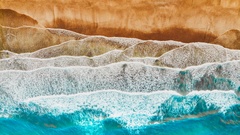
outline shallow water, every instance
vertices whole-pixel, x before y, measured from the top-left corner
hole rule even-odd
[[[185,96],[182,96],[172,91],[165,91],[150,93],[130,93],[113,90],[105,90],[94,92],[70,95],[45,96],[28,99],[24,101],[13,104],[11,106],[3,107],[0,120],[0,131],[1,135],[56,135],[70,135],[74,134],[85,135],[168,135],[203,135],[207,134],[228,135],[239,135],[240,127],[240,101],[234,92],[213,91],[199,92],[193,92]]]
[[[108,135],[120,135],[129,134],[133,135],[137,134],[142,135],[170,135],[168,134],[175,135],[202,135],[207,134],[230,135],[239,135],[240,124],[228,123],[222,122],[221,116],[217,114],[211,115],[199,118],[194,118],[174,121],[166,122],[159,124],[152,124],[144,126],[131,128],[126,128],[118,123],[113,119],[103,120],[96,126],[67,125],[63,127],[58,127],[52,126],[59,123],[53,123],[53,125],[49,125],[41,126],[34,124],[24,120],[14,119],[10,119],[0,118],[0,124],[1,125],[0,130],[2,135],[23,135],[21,134],[30,135],[48,134],[53,135],[70,135],[74,134],[85,135],[91,134]]]

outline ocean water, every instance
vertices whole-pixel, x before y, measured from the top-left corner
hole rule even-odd
[[[1,126],[0,129],[2,135],[39,135],[43,134],[60,135],[74,135],[72,134],[85,135],[93,134],[100,135],[130,135],[134,134],[145,135],[170,135],[168,134],[175,135],[203,135],[207,134],[212,135],[239,135],[239,131],[240,125],[236,124],[225,123],[221,121],[221,115],[213,115],[207,116],[200,118],[194,118],[176,121],[167,122],[160,124],[155,124],[143,126],[131,129],[132,128],[123,128],[120,124],[116,122],[118,120],[110,119],[101,121],[99,125],[95,126],[67,125],[63,127],[54,127],[42,126],[36,125],[27,121],[16,119],[7,119],[1,118],[0,121]],[[43,120],[47,122],[48,120]],[[59,123],[54,123],[57,124]]]
[[[0,121],[0,135],[42,135],[46,134],[53,135],[70,135],[74,134],[79,135],[170,135],[203,135],[207,134],[211,135],[239,135],[240,127],[240,100],[235,93],[230,91],[226,92],[218,91],[194,92],[184,96],[178,94],[173,91],[166,91],[150,93],[130,93],[113,90],[104,90],[100,91],[81,94],[68,95],[46,96],[28,99],[20,103],[9,105],[2,109]]]
[[[0,135],[240,135],[240,100],[239,96],[240,80],[239,61],[229,63],[220,64],[222,70],[219,70],[219,64],[209,64],[202,66],[189,68],[185,70],[155,67],[137,63],[119,63],[97,68],[81,67],[55,68],[45,68],[29,71],[0,71]]]

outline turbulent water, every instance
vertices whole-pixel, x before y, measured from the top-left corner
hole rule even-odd
[[[0,130],[2,135],[43,134],[80,134],[84,135],[93,134],[122,134],[147,134],[209,134],[230,134],[235,135],[239,134],[240,124],[240,98],[238,97],[240,76],[239,71],[240,61],[233,61],[233,62],[210,64],[196,67],[192,67],[185,70],[150,66],[139,63],[118,63],[102,67],[91,68],[87,67],[49,68],[44,68],[28,71],[19,71],[13,70],[5,71],[1,71],[0,98]]]
[[[143,50],[132,46],[124,50],[111,50],[104,54],[92,57],[80,56],[65,56],[43,59],[31,57],[33,53],[18,55],[0,60],[0,135],[7,135],[102,135],[194,135],[240,135],[240,62],[238,59],[240,55],[239,51],[225,50],[222,47],[214,46],[211,51],[217,51],[222,53],[211,55],[208,47],[214,45],[190,45],[188,46],[176,45],[173,50],[170,48],[167,53],[157,58],[158,52],[163,49],[161,45],[155,44],[155,46],[160,46],[153,56],[151,49],[147,50]],[[201,48],[201,54],[205,53],[204,57],[199,55],[198,61],[194,58],[190,58],[191,52],[182,53],[180,58],[175,53],[185,48],[191,48],[185,50],[192,51]],[[140,55],[143,53],[144,57],[137,57],[133,55]],[[218,55],[223,55],[220,62]],[[172,68],[175,67],[186,67],[188,68]],[[184,59],[184,54],[189,58]]]
[[[240,0],[0,0],[0,135],[240,135]]]
[[[40,134],[104,134],[120,134],[118,135],[127,134],[185,134],[231,134],[235,135],[239,134],[240,124],[240,101],[234,92],[230,91],[226,92],[218,91],[192,92],[185,96],[183,96],[173,91],[165,91],[149,93],[135,93],[123,92],[115,90],[104,90],[100,91],[69,95],[43,96],[28,99],[21,101],[2,104],[1,117],[0,122],[1,126],[0,128],[1,134],[12,134],[16,135],[27,134],[35,135]],[[5,95],[8,100],[10,102],[10,98]]]

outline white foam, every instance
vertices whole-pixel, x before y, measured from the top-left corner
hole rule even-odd
[[[17,70],[0,71],[0,86],[1,90],[10,93],[16,99],[24,99],[39,96],[53,95],[60,94],[73,94],[93,91],[105,89],[116,89],[128,92],[151,92],[161,90],[174,90],[181,92],[179,88],[180,83],[176,81],[180,77],[179,72],[185,70],[166,68],[151,66],[136,62],[119,62],[121,63],[116,63],[105,66],[93,67],[68,67],[64,68],[50,67],[46,67],[29,71],[15,71]],[[220,64],[221,68],[222,67],[220,75],[217,70],[218,64],[214,64],[202,67],[194,67],[187,69],[189,73],[193,77],[186,78],[187,80],[185,82],[188,86],[189,89],[185,89],[184,93],[185,92],[190,92],[197,89],[196,88],[193,82],[195,81],[199,81],[206,76],[206,77],[212,75],[219,78],[225,78],[235,83],[235,88],[231,89],[237,90],[240,84],[240,71],[239,67],[240,61],[231,62]],[[223,88],[226,87],[223,83]]]
[[[44,96],[28,99],[23,102],[26,104],[35,104],[41,107],[46,109],[54,115],[59,115],[63,113],[72,113],[82,108],[94,109],[98,110],[99,109],[105,113],[109,114],[108,118],[115,118],[122,121],[122,122],[127,123],[126,127],[133,127],[137,126],[148,125],[151,117],[155,115],[160,105],[173,96],[181,96],[173,91],[161,91],[150,93],[135,93],[125,92],[114,90],[101,90],[103,91],[92,92],[79,94],[69,95]],[[216,108],[221,108],[220,111],[224,113],[225,110],[229,109],[230,106],[240,103],[236,95],[232,91],[226,92],[215,90],[216,91],[194,92],[187,95],[187,97],[191,97],[198,96],[203,99],[208,103],[206,104],[212,104],[216,106]],[[83,124],[80,121],[79,124]]]
[[[161,56],[160,56],[158,60],[159,61],[157,64],[164,66],[164,65],[172,67],[185,68],[190,66],[199,65],[206,63],[219,62],[224,62],[234,60],[239,60],[240,58],[240,51],[235,50],[231,50],[218,45],[211,44],[205,43],[191,43],[181,47],[177,48],[167,52]]]

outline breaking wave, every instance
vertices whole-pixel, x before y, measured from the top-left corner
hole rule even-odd
[[[0,133],[4,135],[20,135],[24,134],[39,135],[49,134],[66,135],[70,134],[89,135],[149,135],[213,134],[239,134],[240,124],[240,55],[239,50],[230,50],[217,45],[198,43],[185,44],[180,42],[170,41],[145,41],[137,39],[117,38],[110,38],[99,36],[85,36],[65,31],[50,29],[44,29],[44,33],[50,33],[59,38],[63,36],[70,36],[56,45],[52,46],[55,41],[49,41],[49,47],[41,49],[31,53],[25,53],[19,54],[4,50],[0,52]],[[69,40],[73,38],[82,40]]]
[[[173,129],[168,131],[167,132],[168,126],[180,126],[184,123],[193,128],[192,131],[199,130],[198,127],[193,127],[202,122],[201,129],[205,129],[201,132],[209,132],[211,125],[206,123],[206,120],[214,119],[211,124],[218,124],[217,129],[230,126],[231,128],[223,132],[224,133],[231,130],[232,133],[236,132],[239,127],[240,119],[239,115],[240,109],[240,98],[232,91],[226,92],[214,90],[216,91],[192,92],[185,96],[180,95],[173,91],[166,91],[147,93],[135,93],[123,92],[115,90],[103,90],[101,91],[84,93],[80,94],[43,96],[31,98],[24,100],[15,101],[15,103],[7,106],[7,108],[1,110],[1,114],[0,123],[14,123],[16,127],[15,130],[9,130],[12,128],[7,125],[0,128],[1,131],[5,131],[7,133],[13,133],[18,130],[22,133],[32,132],[38,134],[48,133],[53,134],[59,133],[62,134],[71,134],[75,132],[79,134],[142,134],[147,133],[154,134],[158,132],[158,134],[165,133],[173,133]],[[220,132],[215,129],[210,132],[214,133]],[[1,104],[1,108],[5,104],[11,100],[7,100],[5,103]],[[181,127],[175,130],[183,132]],[[236,125],[235,127],[231,127],[231,125]],[[31,127],[30,129],[26,127]]]

